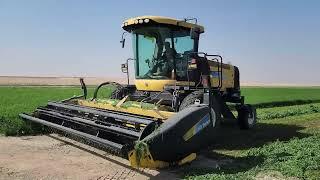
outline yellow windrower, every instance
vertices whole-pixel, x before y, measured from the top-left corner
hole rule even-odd
[[[222,121],[232,120],[238,122],[239,127],[243,129],[253,128],[256,123],[256,110],[252,105],[244,104],[245,100],[240,91],[240,72],[238,67],[224,63],[221,55],[206,53],[199,51],[200,36],[204,31],[204,27],[198,24],[196,18],[179,19],[157,16],[139,16],[124,21],[122,27],[124,31],[121,42],[125,46],[125,33],[130,33],[132,37],[133,58],[127,59],[126,63],[121,65],[121,70],[127,74],[128,84],[120,84],[113,82],[104,82],[95,89],[91,99],[87,98],[87,89],[83,79],[80,79],[83,95],[56,102],[50,102],[45,106],[36,108],[32,114],[21,113],[20,117],[58,130],[64,134],[70,134],[89,141],[104,149],[129,160],[131,165],[136,168],[143,167],[155,169],[181,165],[193,161],[196,157],[196,153],[209,146],[214,142]],[[109,99],[98,97],[100,88],[111,84],[114,90]],[[135,84],[129,84],[129,61],[134,64]],[[238,117],[234,116],[230,109],[229,104],[236,108]]]

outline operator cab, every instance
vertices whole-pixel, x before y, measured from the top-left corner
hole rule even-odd
[[[188,64],[191,53],[198,52],[198,48],[199,34],[204,32],[204,28],[196,24],[189,23],[184,20],[181,21],[169,18],[154,16],[145,16],[129,19],[123,23],[123,29],[131,33],[132,35],[133,50],[134,54],[136,79],[169,79],[181,81],[187,80]],[[191,33],[199,33],[195,36]]]

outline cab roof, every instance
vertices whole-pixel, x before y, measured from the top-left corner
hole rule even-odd
[[[157,16],[138,16],[140,17],[136,17],[125,20],[122,25],[122,28],[126,30],[130,29],[131,26],[135,26],[140,25],[140,26],[144,24],[153,23],[169,25],[178,26],[190,29],[193,28],[197,27],[200,29],[200,33],[203,33],[204,31],[204,27],[200,25],[192,23],[187,22],[184,20],[179,20],[167,17]]]

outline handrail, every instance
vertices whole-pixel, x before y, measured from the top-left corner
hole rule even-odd
[[[208,54],[204,52],[188,52],[185,54],[189,55],[188,54],[192,55],[190,54],[196,54],[197,56],[199,55],[203,55],[206,60],[209,61],[217,62],[218,64],[218,70],[219,82],[218,87],[215,88],[221,89],[223,85],[223,75],[222,71],[223,71],[222,65],[223,63],[223,59],[221,55],[212,54]],[[216,57],[213,59],[209,59],[206,57]],[[189,80],[189,77],[188,78]]]
[[[205,57],[217,57],[215,58],[210,60],[206,58],[206,59],[210,61],[214,61],[215,63],[215,59],[218,63],[218,67],[219,81],[218,89],[221,89],[223,84],[223,71],[222,73],[223,69],[222,67],[223,61],[223,59],[221,55],[217,55],[213,54],[214,55],[206,54],[205,53]]]

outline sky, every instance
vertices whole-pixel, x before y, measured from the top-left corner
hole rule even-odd
[[[205,26],[205,31],[200,40],[200,51],[224,56],[224,62],[230,62],[240,68],[241,81],[246,82],[297,84],[313,84],[320,85],[320,1],[314,0],[270,0],[266,1],[248,0],[206,0],[196,1],[178,0],[174,1],[170,0],[109,1],[97,0],[27,0],[0,0],[0,76],[79,76],[102,77],[126,77],[121,71],[120,66],[127,58],[133,57],[129,38],[124,49],[121,48],[120,40],[122,32],[121,25],[124,20],[132,17],[144,15],[156,15],[172,17],[180,19],[187,17],[196,17],[199,24]]]

